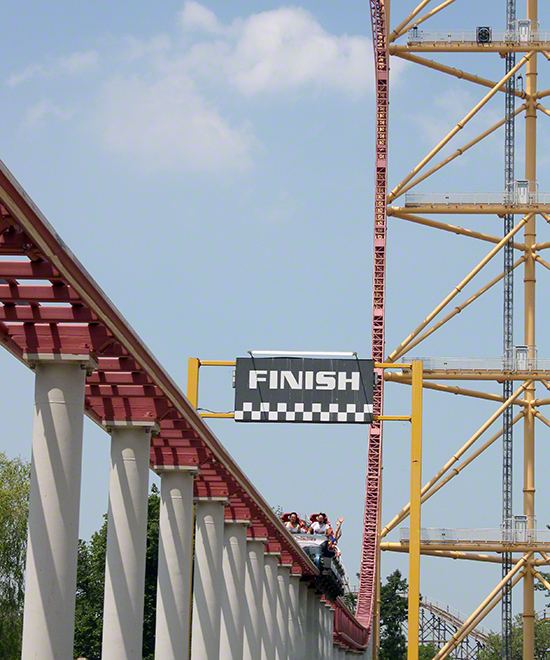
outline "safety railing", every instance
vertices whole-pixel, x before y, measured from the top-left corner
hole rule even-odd
[[[417,28],[413,28],[407,32],[408,44],[413,45],[427,42],[432,43],[500,43],[512,44],[543,43],[550,41],[550,31],[540,30],[531,30],[527,32],[512,30],[490,30],[490,40],[479,40],[477,29],[459,30],[425,30]]]
[[[543,205],[550,204],[550,193],[533,192],[523,191],[519,194],[515,192],[508,192],[411,192],[405,194],[405,207],[411,207],[432,204],[459,205],[478,205],[495,204],[509,206],[526,206],[538,204]]]
[[[350,612],[344,606],[339,606],[335,608],[334,617],[334,635],[340,641],[348,645],[355,650],[364,650],[367,644],[368,638],[368,630],[360,624]]]
[[[447,543],[452,544],[461,543],[525,543],[529,544],[544,543],[550,543],[550,530],[544,529],[499,529],[449,528],[421,528],[420,533],[421,543]],[[404,543],[410,541],[410,528],[400,528],[400,542]]]
[[[441,357],[412,357],[408,356],[403,359],[407,364],[414,360],[423,362],[423,371],[471,371],[475,372],[492,371],[502,371],[506,372],[525,371],[529,372],[536,371],[550,371],[550,359],[544,358],[483,358],[451,357],[447,358]]]

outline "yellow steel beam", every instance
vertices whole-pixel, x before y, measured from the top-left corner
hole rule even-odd
[[[484,381],[502,382],[505,380],[510,380],[519,381],[527,379],[542,382],[550,378],[550,372],[545,370],[535,371],[524,371],[506,372],[499,370],[443,370],[431,369],[424,371],[424,381],[429,380],[444,380],[471,381],[475,380]]]
[[[390,202],[394,199],[396,195],[426,164],[431,161],[436,154],[440,152],[449,141],[483,108],[507,81],[517,73],[532,56],[532,51],[523,57],[497,84],[493,89],[487,93],[485,97],[459,122],[455,126],[440,143],[435,146],[420,162],[392,191],[387,198]]]
[[[424,388],[451,394],[483,399],[498,402],[504,402],[504,396],[477,390],[472,390],[438,383],[428,382],[424,382],[423,385]],[[386,372],[383,377],[387,381],[395,382],[407,385],[411,385],[411,377],[406,375],[401,375],[395,372]],[[522,399],[518,399],[512,404],[526,406],[526,402]]]
[[[470,456],[459,465],[452,469],[448,475],[430,487],[423,490],[422,497],[422,504],[430,498],[450,481],[457,476],[474,460],[497,440],[503,435],[503,429],[500,429]],[[387,527],[388,531],[384,536],[399,524],[402,520],[406,518],[408,514],[407,507],[405,507]],[[518,421],[524,417],[525,413],[522,411],[513,418],[512,425],[515,425]]]
[[[532,568],[533,575],[542,583],[549,592],[550,590],[550,585],[546,579],[537,571]]]
[[[200,360],[197,358],[189,358],[188,363],[187,395],[189,401],[196,409],[198,402],[198,388],[199,374]]]
[[[523,343],[529,347],[529,357],[534,358],[533,348],[536,343],[535,325],[536,297],[536,278],[534,254],[532,249],[536,242],[536,216],[531,216],[525,227],[524,236],[526,247],[526,260],[524,270],[524,289],[523,293],[524,321]],[[523,446],[523,512],[527,517],[528,528],[533,528],[535,513],[535,420],[532,409],[528,409],[524,421]],[[534,660],[534,577],[531,571],[525,575],[523,586],[523,660]],[[534,100],[527,104],[525,119],[525,179],[533,184],[537,178],[537,112]],[[537,93],[537,55],[529,59],[526,68],[526,91],[532,98]],[[527,9],[526,18],[536,25],[538,19],[537,0],[527,0]],[[525,398],[528,403],[535,399],[535,384],[526,389]]]
[[[550,116],[550,110],[549,110],[541,104],[539,103],[538,102],[535,106],[537,110],[549,116]]]
[[[412,180],[405,186],[401,190],[395,199],[399,197],[433,174],[458,157],[490,135],[505,123],[505,117],[498,122],[463,146],[459,148],[449,156],[433,167],[426,172],[418,176]],[[525,103],[516,109],[514,116],[516,116],[527,109]]]
[[[403,50],[403,46],[392,45],[389,52],[396,55],[401,58],[423,66],[476,84],[493,89],[497,84],[496,82],[440,63],[417,56]],[[526,93],[520,90],[516,90],[515,95],[520,98],[525,99]],[[502,85],[498,91],[505,91],[505,85]]]
[[[534,257],[535,261],[539,263],[547,269],[550,270],[550,264],[539,256],[540,255],[535,255]]]
[[[423,496],[438,482],[461,457],[494,422],[502,413],[506,408],[510,406],[517,397],[524,391],[525,391],[532,381],[526,381],[502,404],[470,438],[445,464],[423,488],[421,492]],[[410,501],[384,528],[381,533],[381,537],[385,536],[410,514]]]
[[[507,214],[522,215],[540,213],[550,213],[550,204],[516,205],[512,206],[501,204],[484,203],[476,204],[446,203],[425,203],[417,204],[416,203],[403,206],[387,206],[387,216],[395,216],[408,213],[439,214],[489,215],[495,215],[502,216]]]
[[[236,361],[209,361],[201,360],[200,362],[200,366],[236,366]]]
[[[502,560],[501,553],[491,554],[482,554],[477,552],[453,550],[449,549],[441,550],[434,550],[429,546],[425,544],[421,544],[421,556],[431,556],[449,559],[502,564]],[[409,553],[408,543],[395,543],[383,542],[380,547],[384,551],[404,553]],[[533,562],[535,566],[546,566],[550,564],[550,559],[537,559]],[[519,557],[511,557],[511,563],[515,564],[519,561]]]
[[[394,38],[397,39],[408,31],[413,25],[417,26],[424,22],[442,10],[446,7],[454,2],[456,0],[445,0],[445,1],[413,22],[402,28],[399,32]]]
[[[542,90],[534,93],[532,96],[533,100],[537,100],[545,97],[550,96],[550,89],[545,89],[547,90]]]
[[[503,279],[505,273],[501,273],[464,302],[457,306],[447,315],[413,340],[407,347],[407,351],[411,350],[444,325],[456,316],[467,307],[480,297],[501,280]],[[513,269],[517,268],[520,264],[524,262],[526,258],[523,256],[513,264]]]
[[[502,552],[525,552],[534,551],[544,554],[542,546],[534,544],[528,545],[511,544],[465,543],[453,543],[449,542],[441,543],[423,543],[419,547],[422,555],[463,560],[480,561],[494,563],[502,563]],[[379,545],[384,552],[409,553],[409,545],[407,541],[401,542],[383,542]],[[546,566],[550,564],[550,559],[533,559],[533,566]],[[515,564],[519,561],[519,557],[512,557],[512,563]],[[490,552],[494,554],[479,554],[484,551]]]
[[[550,421],[538,411],[534,411],[534,416],[544,423],[546,426],[550,427]]]
[[[203,412],[199,413],[201,417],[206,418],[234,418],[234,414],[233,412],[223,413],[201,413]]]
[[[503,428],[502,428],[490,438],[469,457],[456,467],[444,478],[427,491],[423,497],[423,502],[431,497],[463,470],[497,440],[503,435]],[[512,426],[525,417],[525,411],[521,411],[512,419]]]
[[[394,213],[393,217],[408,221],[413,223],[431,227],[455,234],[473,238],[492,243],[497,244],[501,241],[500,237],[487,234],[473,230],[423,217],[407,213]],[[514,248],[523,251],[526,246],[522,243],[511,242]]]
[[[454,289],[428,316],[391,354],[387,360],[394,361],[403,355],[406,351],[408,346],[412,341],[439,313],[443,309],[459,294],[462,290],[506,244],[521,228],[527,222],[527,218],[522,218],[518,223],[479,263]]]
[[[458,631],[452,635],[451,639],[438,651],[433,660],[442,660],[450,654],[458,645],[502,599],[503,593],[503,588],[511,578],[513,587],[522,577],[522,573],[513,579],[520,571],[527,562],[525,555],[509,572],[499,583],[468,619],[464,623]]]
[[[548,50],[549,46],[548,42],[530,43],[527,45],[507,45],[503,42],[496,42],[481,45],[476,42],[463,42],[459,41],[451,42],[441,42],[427,41],[417,44],[390,44],[389,51],[391,55],[400,56],[404,53],[409,52],[439,52],[443,53],[447,52],[451,53],[462,52],[497,52],[504,56],[506,52],[544,52]]]
[[[411,458],[410,491],[411,502],[410,517],[409,566],[408,619],[408,651],[407,660],[418,660],[419,654],[419,608],[420,586],[420,544],[421,510],[422,464],[422,398],[423,394],[422,381],[422,363],[416,360],[412,365],[412,404],[411,427]]]
[[[396,39],[401,31],[402,30],[415,19],[415,18],[422,10],[431,0],[422,0],[418,6],[392,31],[388,38],[388,42],[390,43]]]

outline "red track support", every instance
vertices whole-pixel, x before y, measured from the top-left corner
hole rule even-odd
[[[388,59],[385,0],[371,0],[371,13],[375,59],[376,94],[377,99],[376,134],[375,213],[374,234],[372,350],[374,361],[382,364],[384,360],[385,342],[385,291],[386,269],[386,238],[387,226],[386,213],[388,104],[389,100],[388,89]],[[369,629],[369,640],[371,635],[376,593],[379,518],[380,507],[382,430],[382,422],[374,421],[370,428],[367,469],[363,543],[360,581],[356,616],[359,621]],[[374,415],[381,415],[383,411],[383,374],[380,370],[377,390],[374,397]]]

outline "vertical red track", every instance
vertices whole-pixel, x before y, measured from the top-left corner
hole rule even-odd
[[[388,62],[385,0],[370,0],[375,59],[375,71],[377,104],[376,131],[375,216],[374,227],[373,302],[372,343],[373,359],[381,364],[384,360],[385,340],[385,292],[386,270],[386,240],[387,226],[386,217],[388,98]],[[382,422],[374,421],[370,428],[367,468],[363,544],[360,581],[356,617],[365,626],[369,628],[369,640],[371,634],[376,595],[377,551],[381,489]],[[374,397],[374,415],[381,415],[383,410],[383,372],[379,371],[379,385]]]

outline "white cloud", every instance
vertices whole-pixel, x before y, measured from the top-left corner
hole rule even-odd
[[[61,79],[95,69],[87,88],[94,97],[81,103],[81,113],[88,113],[91,125],[107,149],[129,156],[146,168],[158,170],[211,171],[243,170],[251,166],[253,153],[259,142],[247,120],[229,120],[223,110],[234,103],[235,95],[247,98],[263,95],[279,95],[298,90],[319,90],[358,97],[372,89],[372,44],[365,36],[330,35],[307,10],[296,7],[285,7],[235,19],[228,25],[222,24],[214,12],[195,0],[187,0],[178,16],[180,29],[185,37],[157,34],[143,40],[131,36],[121,37],[116,50],[78,52],[30,66],[9,78],[8,85],[15,86],[36,77]],[[72,114],[50,101],[41,101],[28,111],[24,124],[29,127],[43,124],[48,117],[69,118]],[[290,206],[280,203],[272,216],[288,215]],[[215,106],[210,100],[212,93],[219,100]],[[71,92],[60,87],[64,99]],[[82,90],[80,86],[75,93],[81,98]],[[240,98],[236,106],[244,107]]]
[[[23,125],[28,128],[32,128],[41,125],[47,115],[51,115],[60,119],[67,120],[72,119],[73,111],[68,109],[64,109],[57,105],[52,104],[48,99],[43,99],[27,110],[24,118]]]
[[[255,14],[244,20],[235,21],[225,33],[226,37],[213,43],[205,42],[195,45],[189,53],[188,64],[202,74],[213,75],[217,72],[224,72],[229,82],[242,93],[249,96],[265,93],[274,93],[311,86],[339,91],[354,95],[361,95],[373,87],[372,42],[364,36],[337,36],[328,34],[308,11],[300,8],[290,7]],[[199,13],[199,8],[209,11],[197,3],[188,3],[184,11],[193,4],[193,12]],[[221,28],[216,29],[216,35],[223,32]]]
[[[95,69],[98,65],[99,59],[99,55],[95,50],[83,52],[76,52],[68,56],[57,58],[47,63],[31,65],[25,68],[22,72],[11,75],[7,80],[7,84],[12,87],[20,84],[36,76],[47,77],[55,76],[60,74],[65,75],[75,75]]]
[[[83,72],[95,69],[98,64],[99,58],[98,53],[92,50],[92,51],[74,53],[68,56],[57,60],[52,68],[53,74],[57,71],[73,75]]]
[[[245,169],[251,165],[250,152],[255,140],[248,126],[232,127],[199,93],[190,79],[184,75],[177,76],[166,76],[155,81],[147,81],[137,75],[128,79],[116,78],[105,85],[100,95],[96,124],[107,147],[116,152],[127,154],[139,159],[141,166],[148,170],[219,171],[237,169]]]
[[[225,31],[223,26],[219,22],[214,13],[210,10],[194,0],[189,0],[184,3],[184,8],[179,15],[180,23],[184,30],[189,31],[203,31],[214,34],[221,34]]]
[[[168,54],[172,47],[171,39],[165,34],[154,35],[147,43],[131,36],[124,37],[125,45],[125,57],[128,62],[132,62],[148,56],[156,57]]]

